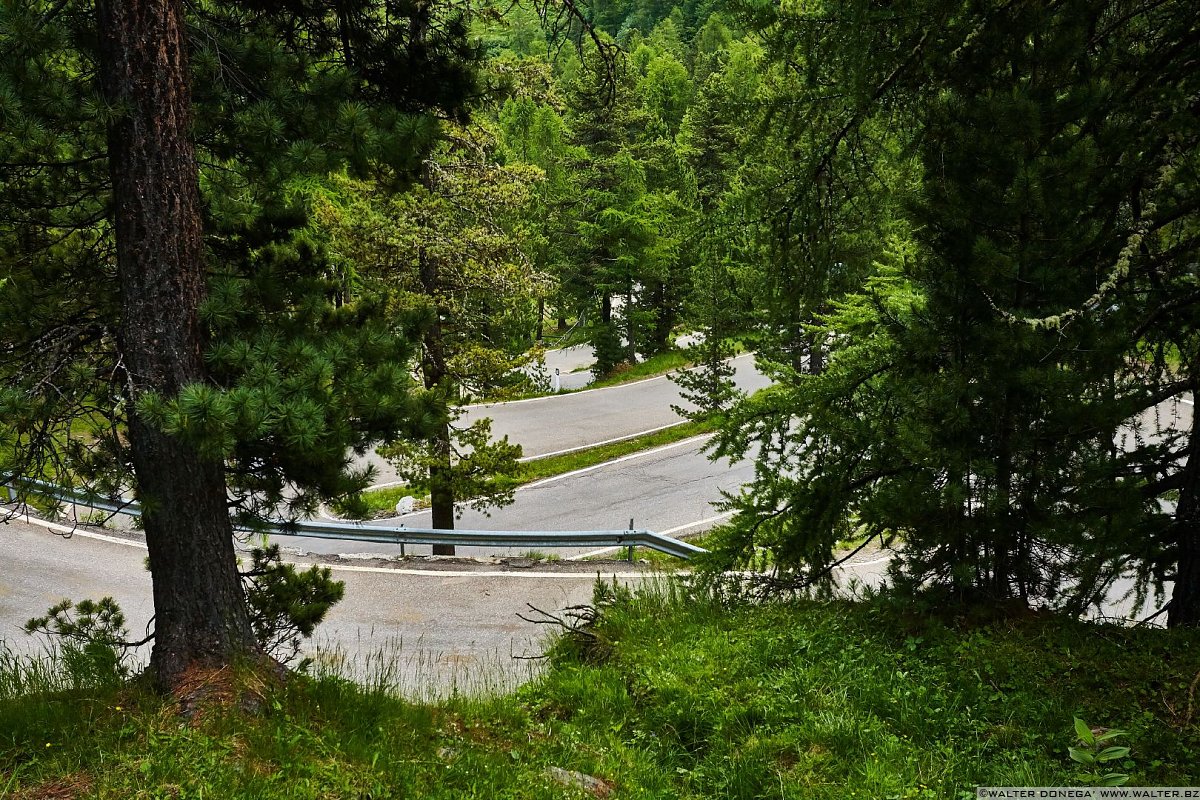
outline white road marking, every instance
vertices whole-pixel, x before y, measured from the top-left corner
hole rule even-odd
[[[80,536],[101,541],[143,549],[146,549],[145,544],[136,541],[99,533],[77,526],[68,526],[31,516],[27,514],[16,514],[11,518],[33,525],[45,528],[64,535],[68,538],[72,536]]]
[[[591,393],[620,389],[641,384],[665,379],[669,377],[669,373],[648,378],[610,386],[566,392],[516,400],[485,403],[469,404],[462,407],[468,409],[486,408],[496,406],[505,406],[529,403],[559,398],[576,397]],[[756,353],[750,352],[728,359],[729,363],[745,358],[753,357]]]
[[[893,556],[885,556],[880,558],[869,561],[859,562],[850,561],[840,566],[839,568],[844,569],[852,567],[869,566],[890,561]]]
[[[602,446],[621,442],[655,433],[685,424],[688,420],[681,420],[643,431],[593,443],[573,447],[538,455],[525,457],[518,459],[519,462],[527,462],[555,456],[562,455]]]
[[[548,484],[584,474],[609,466],[657,454],[672,449],[693,444],[702,440],[712,438],[715,434],[709,433],[700,435],[659,447],[634,453],[594,465],[518,486],[515,491],[522,491],[540,487]],[[429,509],[422,509],[387,519],[404,519],[417,516],[426,513]]]
[[[563,572],[548,572],[514,571],[434,570],[360,566],[320,563],[316,566],[327,567],[334,571],[380,573],[387,573],[410,576],[483,578],[496,577],[573,579],[592,578],[590,574]],[[18,514],[12,518],[56,532],[146,550],[145,543],[99,533],[81,528],[74,528],[23,514]],[[654,573],[639,572],[603,573],[597,569],[595,577],[626,579],[654,577]]]
[[[606,467],[657,454],[679,447],[692,445],[703,440],[711,439],[716,434],[708,433],[686,439],[670,444],[634,453],[594,465],[554,476],[521,486],[517,490],[537,488],[551,483],[584,474]]]
[[[649,435],[681,425],[686,424],[687,420],[682,420],[643,431],[598,442],[518,459],[519,463],[524,463],[550,457],[572,453],[606,445],[613,444]],[[393,481],[370,486],[364,491],[371,491],[408,485],[408,481]],[[340,518],[327,514],[322,514],[332,519]],[[617,463],[616,460],[597,465],[602,466],[609,463]]]
[[[733,516],[736,512],[731,510],[707,518],[682,525],[659,532],[660,535],[668,536],[686,530],[704,525]],[[581,560],[625,549],[629,545],[622,545],[604,548],[579,555],[570,557],[566,559],[572,561]]]
[[[672,528],[659,532],[662,535],[671,535],[681,531],[707,524],[722,519],[732,517],[737,511],[731,510],[701,520]]]
[[[400,481],[394,481],[375,484],[367,487],[364,491],[370,491],[409,485],[409,481],[398,480]]]
[[[446,578],[450,577],[473,578],[485,577],[498,578],[508,577],[550,579],[582,579],[613,578],[626,579],[658,577],[652,572],[620,572],[604,573],[599,570],[593,573],[510,571],[466,571],[406,569],[382,567],[371,567],[335,564],[317,564],[335,571],[378,573],[388,573]]]

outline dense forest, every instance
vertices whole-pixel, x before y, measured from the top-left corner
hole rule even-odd
[[[546,176],[535,191],[540,225],[531,263],[549,277],[548,306],[585,320],[600,371],[662,351],[680,326],[706,334],[692,359],[705,367],[686,382],[727,419],[714,453],[758,459],[757,479],[728,504],[740,512],[721,538],[722,566],[773,562],[785,587],[827,582],[839,543],[856,538],[903,544],[892,571],[896,586],[1052,606],[1077,614],[1100,605],[1118,578],[1136,577],[1140,597],[1175,585],[1167,623],[1193,626],[1200,617],[1200,501],[1190,413],[1196,308],[1197,23],[1183,5],[1097,2],[1001,6],[930,2],[883,8],[854,2],[835,4],[593,7],[591,19],[628,55],[611,65],[600,52],[558,53],[544,90],[529,82],[496,113],[504,160],[537,165]],[[720,368],[734,338],[752,347],[776,386],[751,398],[733,398]],[[510,36],[491,43],[495,64],[542,65],[543,40]]]
[[[429,480],[436,526],[452,527],[455,496],[503,494],[491,480],[514,465],[517,449],[454,423],[462,403],[537,392],[541,348],[586,341],[603,376],[672,350],[681,331],[701,333],[685,355],[700,368],[678,379],[721,427],[712,454],[755,459],[756,479],[726,505],[738,512],[718,538],[712,572],[769,562],[774,590],[825,585],[846,540],[896,545],[891,577],[897,590],[1052,607],[1077,615],[1100,605],[1120,578],[1157,609],[1172,588],[1168,625],[1200,625],[1200,446],[1189,415],[1200,377],[1197,172],[1200,24],[1186,1],[1087,0],[1053,3],[900,2],[607,2],[500,6],[409,2],[43,2],[20,0],[0,10],[0,471],[106,494],[137,488],[160,592],[160,630],[182,630],[173,656],[161,637],[155,655],[168,685],[191,659],[254,647],[236,586],[227,510],[246,525],[281,512],[298,519],[332,498],[353,508],[372,473],[349,468],[345,454],[379,446]],[[731,389],[727,359],[739,348],[752,349],[774,386],[749,398]],[[212,561],[213,573],[197,578],[179,566]],[[165,520],[180,513],[194,522],[184,531]]]

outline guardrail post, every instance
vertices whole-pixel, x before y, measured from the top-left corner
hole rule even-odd
[[[579,531],[450,531],[398,526],[375,526],[344,523],[327,523],[308,521],[268,522],[264,535],[291,536],[395,543],[400,545],[401,558],[406,557],[406,544],[413,543],[420,545],[453,543],[467,545],[528,549],[532,547],[610,547],[618,551],[623,547],[629,563],[634,561],[635,549],[639,545],[684,559],[706,551],[702,548],[647,530],[635,531],[632,517],[627,530]],[[83,506],[115,514],[141,516],[142,510],[137,502],[129,500],[112,501],[71,491],[37,479],[20,478],[21,490],[11,482],[5,484],[0,477],[0,485],[13,503],[19,501],[26,490],[68,504]],[[250,528],[234,525],[239,532],[254,533]]]

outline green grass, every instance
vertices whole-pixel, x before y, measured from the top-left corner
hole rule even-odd
[[[686,350],[672,349],[651,357],[635,365],[620,364],[611,374],[601,377],[585,388],[600,388],[617,385],[647,378],[654,377],[694,366]],[[734,337],[728,340],[734,355],[739,355],[746,351],[745,343],[739,338]]]
[[[693,366],[692,362],[683,350],[673,349],[649,358],[633,366],[626,363],[619,364],[612,372],[595,380],[583,387],[575,389],[565,389],[558,392],[544,391],[526,394],[513,399],[523,399],[581,392],[597,388],[607,388],[663,375]],[[587,372],[590,367],[580,367],[575,372]],[[743,348],[739,345],[735,345],[735,351],[740,352]]]
[[[77,686],[44,665],[33,679],[13,678],[23,667],[0,660],[0,794],[8,797],[355,798],[583,798],[589,795],[557,785],[547,774],[548,767],[579,771],[607,782],[615,798],[965,798],[979,785],[1079,785],[1081,780],[1066,752],[1074,742],[1072,717],[1128,731],[1130,785],[1186,786],[1200,784],[1200,728],[1188,692],[1200,670],[1200,633],[1093,626],[1028,612],[1012,617],[930,610],[894,602],[803,602],[724,607],[672,585],[632,598],[618,591],[589,642],[561,642],[544,677],[514,693],[417,704],[333,677],[295,677],[282,687],[267,689],[260,714],[214,710],[184,722],[161,700],[136,686],[99,681]]]
[[[680,441],[717,430],[720,423],[713,418],[696,421],[687,421],[654,433],[559,455],[522,462],[520,471],[508,485],[515,487],[596,465],[627,455]],[[396,504],[403,496],[412,495],[417,499],[418,507],[428,499],[428,490],[421,486],[413,485],[372,490],[364,493],[363,497],[369,509],[374,513],[393,512]],[[335,505],[335,511],[341,509]]]
[[[416,502],[414,507],[418,509],[428,507],[429,501],[429,491],[423,487],[412,485],[405,485],[371,490],[364,492],[363,497],[369,511],[374,517],[383,514],[394,515],[396,505],[404,496],[413,496]],[[344,516],[347,510],[345,506],[334,502],[331,509],[336,513]]]
[[[564,349],[588,342],[588,331],[586,326],[577,325],[577,319],[573,317],[567,319],[567,327],[561,331],[554,325],[547,325],[543,332],[542,346],[548,350]]]
[[[611,373],[595,380],[586,388],[591,389],[618,385],[664,374],[691,366],[691,362],[683,351],[673,349],[666,352],[655,355],[634,365],[621,364]]]
[[[633,560],[636,564],[643,562],[658,571],[664,573],[669,573],[691,569],[692,563],[671,555],[647,547],[634,547]],[[709,530],[695,536],[686,536],[687,541],[698,546],[708,548],[713,539],[714,530]],[[627,559],[627,548],[621,547],[611,553],[592,557],[586,560],[602,561],[621,560]]]
[[[577,451],[523,462],[521,474],[517,481],[518,485],[536,481],[604,463],[631,454],[671,444],[714,431],[719,428],[719,422],[712,418],[695,421],[689,421],[652,433]]]

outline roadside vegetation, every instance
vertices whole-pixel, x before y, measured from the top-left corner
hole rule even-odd
[[[1200,70],[1194,68],[1200,18],[1185,0],[988,4],[946,0],[672,3],[649,0],[517,4],[184,2],[180,0],[6,0],[0,15],[0,472],[26,495],[33,477],[109,497],[139,497],[154,589],[153,657],[146,677],[130,682],[89,621],[116,619],[106,605],[60,602],[36,627],[83,637],[46,664],[0,663],[0,794],[18,797],[559,797],[568,792],[652,797],[961,798],[976,784],[1200,783],[1200,429],[1180,408],[1200,395]],[[403,494],[429,498],[433,527],[453,528],[456,501],[503,506],[518,486],[710,431],[713,457],[754,462],[753,480],[728,498],[732,518],[711,536],[710,576],[770,569],[746,599],[665,588],[645,595],[602,592],[596,623],[556,644],[543,679],[515,694],[420,705],[323,673],[282,676],[267,653],[310,632],[343,588],[317,568],[301,574],[266,551],[244,572],[231,545],[235,525],[311,515],[334,498],[360,498],[370,478],[345,456],[379,442],[411,484],[373,500],[387,514]],[[698,418],[651,436],[527,463],[482,420],[461,431],[451,424],[464,397],[518,397],[532,390],[530,346],[569,320],[595,353],[598,387],[697,364],[677,379]],[[765,603],[766,592],[837,592],[828,575],[843,546],[897,536],[890,600]],[[1139,605],[1159,608],[1167,631],[1082,624],[1128,582]],[[732,385],[734,341],[752,346],[771,387],[744,397]],[[704,345],[678,352],[674,332],[697,330]]]
[[[668,583],[636,596],[604,585],[598,595],[599,620],[585,631],[558,639],[542,677],[513,693],[418,703],[400,699],[385,680],[362,686],[315,669],[277,684],[257,682],[241,688],[256,701],[253,714],[233,706],[203,707],[184,720],[171,703],[139,682],[126,684],[80,653],[35,668],[9,657],[0,667],[0,795],[23,800],[42,797],[491,798],[633,797],[966,798],[980,785],[1092,785],[1102,774],[1070,758],[1069,747],[1088,752],[1073,721],[1122,732],[1102,744],[1129,749],[1102,771],[1123,774],[1132,786],[1200,784],[1200,738],[1195,695],[1200,666],[1198,633],[1088,625],[1013,607],[969,610],[938,598],[902,603],[894,600],[721,604]]]
[[[552,456],[521,462],[513,476],[502,478],[503,488],[507,490],[548,478],[599,465],[620,457],[682,441],[693,437],[713,432],[719,428],[719,422],[713,418],[685,421],[660,431],[607,444]],[[394,514],[396,505],[404,496],[413,496],[419,509],[428,502],[429,492],[423,484],[418,482],[408,485],[382,488],[365,492],[363,496],[367,509],[375,516]],[[346,510],[342,506],[334,505],[332,510],[339,512]]]
[[[667,374],[675,370],[688,368],[694,366],[686,351],[673,349],[649,357],[633,365],[624,362],[614,367],[610,372],[594,381],[586,388],[600,388],[622,384]]]
[[[674,373],[680,370],[704,370],[707,365],[696,360],[697,356],[703,358],[706,349],[701,345],[694,349],[674,347],[666,351],[649,356],[635,364],[621,362],[582,388],[566,389],[556,392],[539,389],[535,391],[503,399],[524,399],[574,393],[593,389],[610,387]],[[747,350],[745,344],[740,339],[732,338],[721,343],[722,351],[728,357],[739,355]],[[573,372],[589,371],[586,366]]]

